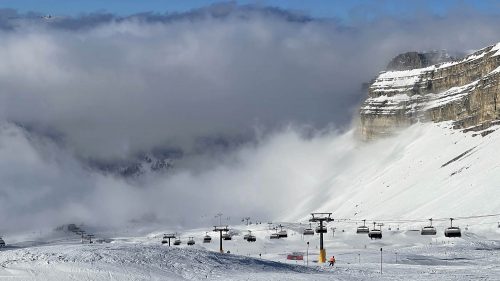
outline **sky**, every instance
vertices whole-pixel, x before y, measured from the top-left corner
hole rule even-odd
[[[304,197],[299,188],[314,183],[315,169],[328,159],[307,158],[308,152],[317,155],[335,142],[337,136],[356,128],[359,106],[367,94],[362,85],[375,77],[394,56],[403,52],[447,49],[452,54],[465,54],[500,41],[500,17],[490,12],[498,2],[439,1],[441,8],[434,2],[422,2],[396,7],[390,2],[340,1],[336,4],[354,3],[358,6],[344,8],[343,17],[329,1],[261,2],[255,5],[179,1],[151,1],[146,8],[143,1],[98,1],[108,5],[105,12],[87,13],[98,10],[97,1],[0,1],[4,9],[0,9],[0,146],[0,219],[2,227],[25,228],[35,224],[55,224],[73,221],[88,221],[103,225],[148,217],[181,222],[184,215],[214,214],[220,211],[243,215],[278,216],[288,204]],[[159,149],[180,148],[191,161],[165,174],[147,174],[133,181],[93,169],[88,163],[99,161],[120,161]],[[220,140],[238,143],[227,151],[206,152]],[[300,161],[306,158],[312,162],[306,170]],[[40,15],[54,12],[55,18],[43,19]],[[288,194],[284,200],[273,202],[278,194]],[[135,13],[148,10],[154,13]]]
[[[306,1],[298,0],[241,0],[237,1],[231,1],[242,5],[253,4],[278,7],[284,9],[303,12],[317,18],[338,18],[348,22],[354,13],[362,13],[364,17],[372,17],[381,14],[407,16],[418,10],[426,10],[436,15],[444,16],[459,5],[486,14],[498,14],[500,2],[496,0],[421,0],[417,1],[403,0],[310,0]],[[212,0],[171,0],[167,1],[159,0],[88,0],[84,1],[68,0],[1,0],[0,7],[17,9],[22,12],[32,11],[56,15],[75,15],[100,11],[123,15],[127,15],[144,12],[169,13],[180,13],[221,2]]]

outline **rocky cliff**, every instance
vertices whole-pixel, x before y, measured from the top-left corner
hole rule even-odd
[[[394,68],[403,70],[381,72],[377,78],[369,86],[367,98],[360,109],[361,133],[365,139],[371,139],[381,136],[391,134],[399,128],[405,127],[419,121],[430,121],[434,122],[453,121],[455,128],[483,129],[500,119],[500,43],[475,52],[459,60],[441,63],[419,68],[406,69],[408,65],[422,65],[425,61],[418,61],[419,57],[414,55],[394,58]]]
[[[452,61],[454,58],[448,54],[446,50],[442,50],[438,51],[434,51],[422,53],[416,52],[409,52],[401,54],[392,59],[389,63],[386,69],[388,71],[397,71],[408,70],[418,68],[422,68],[441,63],[445,62]]]

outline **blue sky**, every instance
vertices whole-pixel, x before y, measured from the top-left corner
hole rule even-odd
[[[328,18],[339,18],[344,20],[359,17],[369,17],[384,14],[406,17],[419,12],[429,12],[433,14],[444,16],[449,12],[455,10],[474,10],[480,13],[491,14],[500,12],[500,0],[236,0],[237,4],[257,4],[277,7],[305,12],[313,17]],[[169,12],[182,12],[220,2],[212,0],[85,0],[0,0],[0,7],[5,8],[12,8],[24,12],[32,11],[57,15],[77,15],[81,13],[89,13],[99,11],[104,11],[122,15],[126,15],[141,12],[151,11],[160,13]]]

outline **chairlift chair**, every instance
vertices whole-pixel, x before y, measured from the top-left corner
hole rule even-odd
[[[359,226],[358,228],[357,226],[356,233],[358,234],[362,234],[369,233],[369,228],[366,226]]]
[[[380,227],[380,229],[376,229],[375,227],[376,223],[374,221],[374,225],[373,229],[369,230],[368,235],[369,238],[372,239],[382,239],[382,231]]]
[[[173,244],[173,245],[177,246],[182,244],[180,243],[182,243],[180,239],[179,238],[175,240]]]
[[[250,234],[246,240],[249,242],[256,242],[256,236]]]
[[[368,236],[370,237],[368,238],[375,239],[382,239],[382,231],[378,229],[371,229],[373,230],[369,230]]]
[[[435,227],[433,226],[426,226],[421,229],[421,235],[436,235],[437,233],[437,231]]]
[[[190,237],[187,243],[188,247],[189,246],[195,245],[195,241],[193,237]]]
[[[287,231],[283,229],[283,227],[280,223],[279,228],[280,226],[280,231],[278,232],[277,233],[280,239],[281,238],[287,238],[288,236]]]
[[[369,233],[369,228],[364,224],[366,224],[366,220],[363,220],[363,226],[361,226],[357,227],[356,232],[358,234],[362,234]]]
[[[232,240],[232,236],[228,233],[227,232],[223,234],[222,235],[223,240]]]
[[[280,237],[278,233],[273,233],[270,235],[270,239],[280,239]]]
[[[430,223],[430,225],[426,226],[421,229],[421,235],[436,235],[437,233],[436,229],[432,224],[432,219],[433,218],[429,219]]]
[[[315,229],[316,233],[327,233],[327,227],[323,225],[324,226],[317,226]]]
[[[313,229],[307,228],[309,229],[304,229],[303,234],[304,235],[313,235],[315,234]]]
[[[304,229],[303,231],[303,235],[314,235],[314,231],[311,226],[311,223],[309,227],[309,228]]]
[[[461,231],[459,227],[447,227],[449,228],[445,229],[445,237],[452,238],[457,237],[461,237]]]
[[[0,236],[0,247],[5,247],[5,242]]]
[[[212,238],[210,238],[212,237],[208,235],[208,234],[207,232],[203,239],[203,243],[211,243]]]
[[[357,234],[362,234],[369,233],[369,228],[366,226],[359,226],[356,231]]]
[[[247,240],[248,242],[248,239],[252,238],[250,237],[256,237],[252,235],[252,231],[248,230],[248,233],[243,236],[244,240]],[[251,241],[249,241],[249,242],[253,242]]]
[[[288,236],[287,232],[286,230],[282,230],[278,232],[279,239],[280,238],[287,238]]]
[[[452,238],[457,237],[461,237],[461,229],[458,227],[452,225],[452,223],[454,219],[452,218],[450,218],[450,227],[446,228],[444,233],[445,235],[445,237]]]

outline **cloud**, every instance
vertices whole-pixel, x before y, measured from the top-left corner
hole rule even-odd
[[[49,224],[78,220],[99,223],[122,223],[132,218],[152,215],[162,220],[178,219],[188,214],[209,215],[221,210],[230,210],[237,215],[279,216],[290,202],[300,202],[305,195],[302,190],[318,185],[325,162],[336,154],[320,157],[337,139],[334,134],[302,137],[300,131],[284,129],[289,123],[316,129],[349,127],[365,94],[360,85],[370,80],[398,53],[411,50],[448,49],[456,52],[476,49],[500,41],[499,18],[461,11],[438,17],[423,13],[406,20],[384,16],[368,20],[354,20],[347,25],[335,20],[317,20],[285,11],[267,8],[220,5],[178,15],[144,14],[122,18],[106,14],[96,14],[45,21],[33,14],[7,20],[1,14],[19,15],[14,10],[0,13],[0,85],[0,117],[3,121],[0,134],[1,220],[8,226],[24,227],[42,222]],[[195,151],[199,139],[214,137],[240,139],[240,135],[255,139],[228,155],[191,161],[205,163],[202,170],[180,169],[169,175],[145,179],[135,183],[89,171],[80,159],[122,159],[139,152],[164,147],[181,147],[187,151]],[[264,136],[253,136],[255,128],[264,128]],[[275,200],[284,193],[283,204]]]
[[[290,123],[309,124],[318,128],[333,124],[340,127],[348,125],[365,93],[361,89],[361,83],[368,81],[396,54],[403,51],[442,48],[460,51],[477,48],[499,40],[498,19],[493,17],[469,16],[467,24],[463,24],[461,14],[440,18],[426,15],[406,21],[388,18],[357,22],[352,26],[342,25],[335,21],[315,20],[278,9],[230,4],[221,4],[183,14],[164,15],[142,14],[122,18],[107,14],[94,14],[73,18],[56,19],[40,25],[31,19],[13,30],[3,31],[0,46],[0,100],[4,119],[57,132],[61,135],[69,148],[82,157],[97,158],[125,158],[134,153],[168,145],[190,149],[195,139],[210,136],[250,135],[255,126],[274,128]]]
[[[198,172],[186,170],[177,172],[171,175],[145,178],[139,183],[128,182],[121,178],[106,176],[87,169],[68,152],[44,138],[33,138],[24,130],[10,123],[2,123],[0,127],[0,199],[0,217],[2,224],[0,231],[10,233],[22,230],[44,228],[65,223],[86,223],[94,226],[119,227],[136,220],[149,219],[172,226],[212,225],[213,215],[222,211],[229,217],[233,217],[232,223],[238,222],[239,218],[249,216],[261,220],[269,220],[278,215],[283,215],[291,202],[299,202],[310,192],[303,187],[321,183],[329,171],[326,164],[330,161],[330,157],[317,157],[321,155],[333,155],[346,148],[345,146],[334,146],[336,133],[326,132],[305,138],[299,128],[288,128],[272,134],[255,144],[244,145],[241,149],[228,155],[211,168]]]

